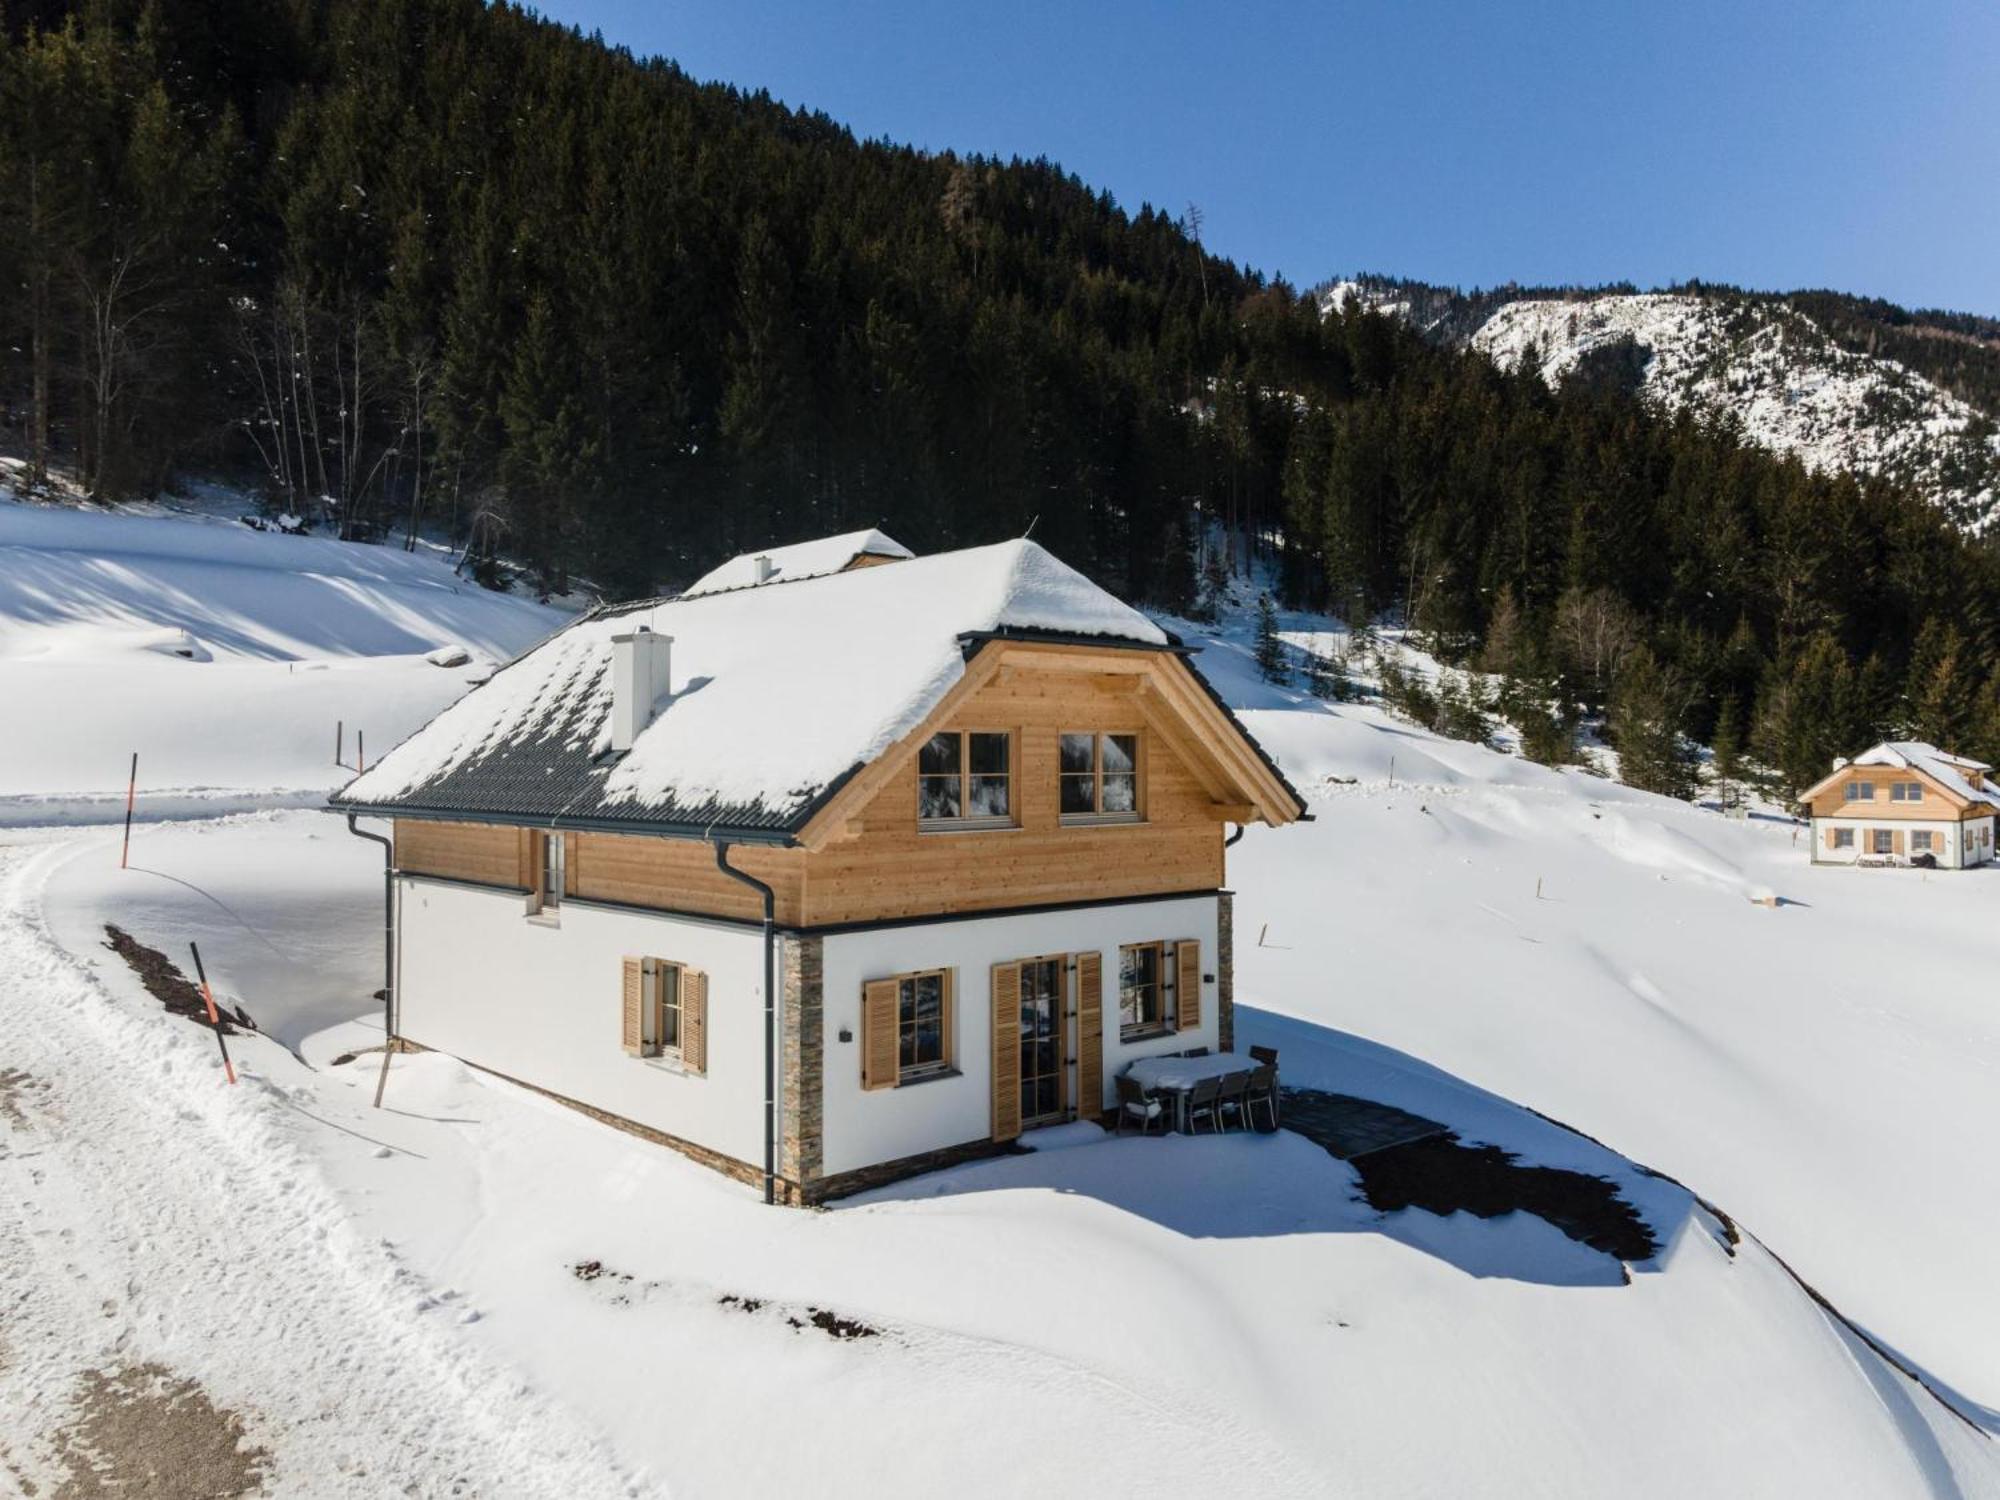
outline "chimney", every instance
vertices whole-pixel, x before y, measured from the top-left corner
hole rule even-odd
[[[621,753],[629,750],[640,733],[652,722],[656,706],[670,690],[670,650],[673,638],[641,625],[632,633],[612,637],[612,687],[611,750]]]
[[[759,555],[753,558],[753,583],[760,585],[769,581],[775,571],[774,565],[771,558],[767,555]]]
[[[1844,768],[1850,763],[1847,758],[1839,756],[1833,757],[1832,768],[1835,772]]]

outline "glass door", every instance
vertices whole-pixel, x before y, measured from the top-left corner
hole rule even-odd
[[[1066,960],[1061,956],[1027,961],[1021,965],[1020,1065],[1021,1115],[1023,1128],[1059,1121],[1064,1112]]]

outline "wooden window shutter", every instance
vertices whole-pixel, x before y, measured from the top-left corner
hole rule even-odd
[[[898,1012],[899,984],[893,979],[867,982],[864,986],[862,1022],[862,1085],[865,1091],[893,1087],[898,1082],[899,1058]]]
[[[1021,965],[1017,963],[996,964],[992,971],[992,1140],[1001,1141],[1017,1138],[1021,1132],[1021,1066],[1020,1043],[1021,1009]]]
[[[684,1069],[690,1073],[705,1074],[707,1065],[707,1029],[708,981],[705,972],[683,968],[681,976],[681,1053]]]
[[[1088,952],[1077,955],[1077,1086],[1076,1115],[1079,1120],[1095,1120],[1101,1115],[1103,1095],[1102,962],[1099,952]]]
[[[1830,850],[1836,847],[1835,840],[1836,829],[1830,824],[1824,829],[1825,841],[1825,847]]]
[[[647,998],[646,959],[628,956],[623,961],[622,1046],[627,1055],[645,1056],[645,1013]]]
[[[1202,1017],[1201,996],[1202,971],[1199,940],[1185,939],[1176,943],[1176,1030],[1190,1030],[1200,1027]]]
[[[562,864],[564,896],[575,896],[578,892],[578,859],[580,836],[568,834],[551,835],[564,840]]]
[[[1903,830],[1897,829],[1892,832],[1891,846],[1893,854],[1899,856],[1904,853],[1905,841]]]
[[[535,846],[536,835],[533,830],[522,828],[517,830],[517,885],[523,890],[533,892],[536,887],[538,863],[538,851]]]

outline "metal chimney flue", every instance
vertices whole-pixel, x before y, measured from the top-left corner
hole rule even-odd
[[[670,654],[673,638],[642,625],[632,632],[612,638],[612,697],[611,750],[621,753],[629,750],[652,720],[660,702],[670,695]]]
[[[776,571],[773,561],[768,555],[758,555],[753,558],[754,583],[760,585],[768,582]]]

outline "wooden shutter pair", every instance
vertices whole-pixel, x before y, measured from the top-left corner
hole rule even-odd
[[[991,1042],[992,1080],[991,1107],[993,1141],[1011,1140],[1021,1135],[1021,963],[998,964],[992,969]],[[1102,1005],[1102,961],[1099,952],[1086,952],[1076,956],[1077,1085],[1075,1110],[1079,1120],[1095,1120],[1101,1115],[1103,1087]]]
[[[629,1056],[657,1056],[661,1050],[657,1033],[657,986],[661,970],[668,966],[661,960],[629,956],[623,960],[622,1046]],[[680,968],[681,1060],[685,1070],[699,1075],[706,1072],[707,977],[705,972],[684,967]]]
[[[1202,975],[1200,945],[1197,939],[1183,939],[1175,944],[1176,968],[1176,1030],[1191,1030],[1200,1027],[1202,1015],[1201,989]]]

